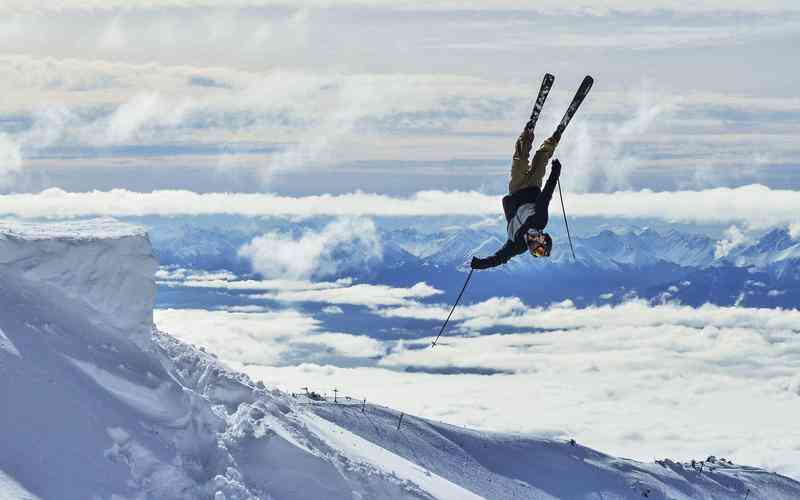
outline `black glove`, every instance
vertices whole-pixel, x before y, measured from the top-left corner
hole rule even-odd
[[[491,267],[490,263],[490,259],[481,259],[473,256],[469,266],[473,269],[481,270]]]
[[[559,177],[561,172],[562,166],[560,161],[557,158],[552,160],[551,168],[552,170],[552,175]]]

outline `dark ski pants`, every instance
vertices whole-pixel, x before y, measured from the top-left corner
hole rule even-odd
[[[535,186],[541,189],[547,164],[553,155],[558,142],[555,137],[551,137],[544,141],[534,155],[530,163],[528,161],[533,141],[533,135],[524,130],[516,142],[514,156],[512,162],[510,179],[509,184],[509,193],[513,193],[520,190],[528,187]]]

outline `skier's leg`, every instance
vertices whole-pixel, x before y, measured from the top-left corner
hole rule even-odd
[[[539,148],[535,153],[531,162],[530,168],[526,175],[527,179],[526,186],[536,186],[541,189],[547,165],[553,155],[559,139],[555,136],[552,136],[543,142]]]
[[[526,128],[519,137],[516,142],[514,155],[512,161],[511,172],[509,184],[509,194],[526,187],[527,183],[528,160],[533,141],[533,133]]]

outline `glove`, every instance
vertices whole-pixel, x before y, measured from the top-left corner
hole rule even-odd
[[[552,170],[552,175],[555,175],[556,177],[560,176],[562,166],[559,160],[557,158],[552,160],[551,168]]]
[[[486,269],[492,266],[490,264],[490,259],[481,259],[473,256],[469,266],[473,269],[479,270]]]

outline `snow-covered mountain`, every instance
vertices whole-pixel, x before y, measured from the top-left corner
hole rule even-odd
[[[577,262],[573,260],[566,238],[558,225],[554,225],[555,249],[551,258],[537,260],[522,255],[503,266],[481,274],[470,288],[470,298],[481,300],[498,294],[515,295],[532,304],[544,304],[569,298],[579,305],[590,304],[611,293],[616,301],[632,295],[659,300],[667,296],[695,306],[708,301],[722,305],[742,304],[763,307],[792,307],[800,298],[800,242],[795,241],[786,229],[775,229],[757,238],[744,238],[734,244],[702,233],[673,229],[656,229],[626,224],[599,223],[596,231],[585,225],[574,239]],[[382,248],[382,259],[362,264],[340,265],[339,276],[406,287],[423,280],[443,290],[462,284],[465,265],[473,255],[490,255],[503,245],[505,237],[501,223],[449,226],[408,222],[412,225],[375,219]],[[295,233],[324,226],[325,220],[305,221],[299,225],[277,220],[186,221],[146,221],[151,228],[155,250],[163,264],[212,270],[227,269],[239,274],[251,272],[248,262],[238,256],[238,249],[252,238],[266,231]],[[748,282],[764,283],[762,290],[751,287]],[[725,283],[724,287],[708,287],[710,283]],[[720,253],[725,245],[733,246]],[[691,287],[680,285],[690,281]]]
[[[213,356],[152,328],[155,261],[146,235],[138,228],[104,220],[58,225],[1,224],[0,235],[0,390],[4,402],[0,418],[0,499],[91,499],[305,499],[634,498],[707,499],[754,498],[787,499],[800,497],[800,483],[788,478],[718,459],[692,465],[670,461],[648,464],[611,457],[582,446],[541,437],[493,434],[468,430],[409,416],[378,406],[316,403],[267,388],[224,366]]]
[[[718,239],[710,236],[672,229],[658,230],[630,225],[604,225],[610,228],[573,235],[579,262],[587,268],[610,271],[641,268],[663,263],[674,264],[685,268],[702,269],[720,265],[751,266],[774,271],[776,276],[783,275],[800,257],[800,241],[795,241],[786,229],[775,229],[758,238],[741,242],[725,255],[717,255]],[[246,264],[237,256],[238,249],[249,240],[264,231],[290,232],[297,229],[296,225],[278,221],[252,222],[231,221],[226,225],[193,224],[187,221],[166,222],[160,221],[151,225],[154,248],[162,263],[209,269],[215,268],[240,269]],[[460,265],[475,254],[488,255],[497,250],[505,242],[505,233],[501,223],[485,226],[453,226],[429,229],[424,223],[394,229],[382,228],[381,222],[377,221],[384,252],[384,265],[391,267],[416,264],[436,267]],[[548,265],[573,264],[565,234],[556,226],[555,231],[556,248]],[[530,259],[525,259],[503,268],[501,272],[517,272],[523,270],[537,270],[544,264]],[[322,222],[315,221],[307,227],[314,228]]]
[[[659,262],[670,263],[688,267],[704,268],[714,264],[716,241],[710,237],[671,230],[663,234],[651,229],[629,228],[621,231],[602,230],[595,234],[573,238],[579,261],[590,268],[613,270],[626,266],[636,268],[652,265]],[[450,229],[425,235],[411,229],[389,232],[387,237],[424,261],[440,265],[449,265],[467,260],[474,254],[489,255],[501,247],[505,241],[505,235],[498,231],[465,227]],[[548,263],[571,264],[572,259],[565,235],[557,234],[557,249]],[[528,258],[523,268],[536,269],[540,263]],[[425,246],[418,243],[427,239]]]
[[[773,229],[758,239],[734,249],[728,257],[733,264],[739,267],[745,267],[752,266],[760,270],[768,271],[777,278],[794,279],[800,279],[800,240],[795,240],[787,229]]]
[[[164,265],[175,265],[205,269],[215,269],[244,270],[245,266],[238,256],[238,250],[249,240],[248,235],[236,230],[227,231],[217,228],[198,227],[188,224],[173,224],[168,227],[156,226],[158,230],[152,232],[153,236],[153,244],[160,261]]]

